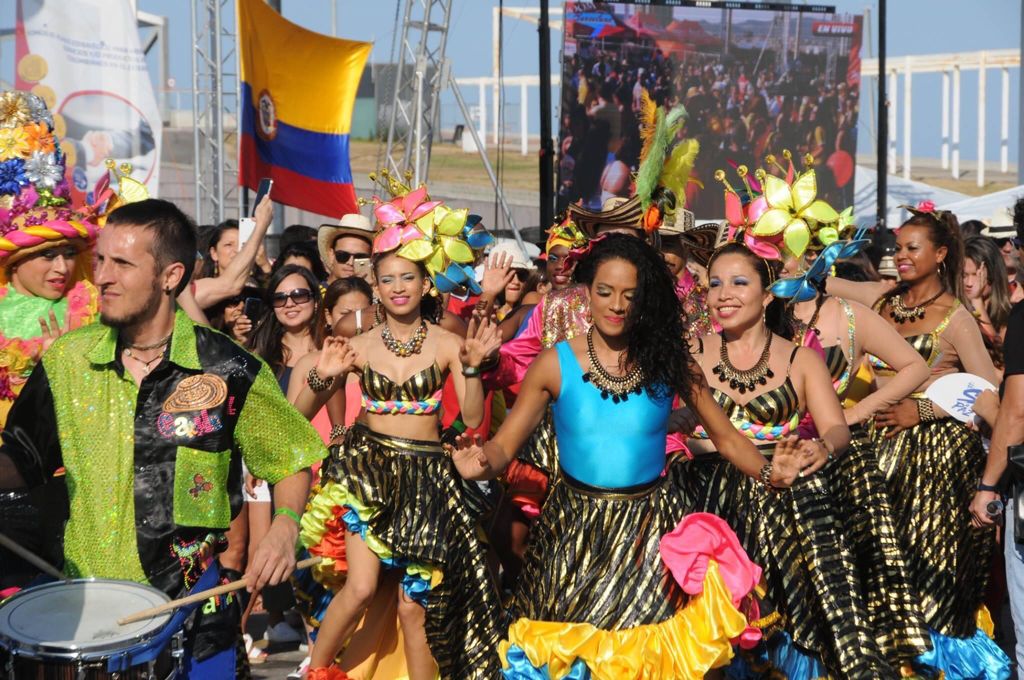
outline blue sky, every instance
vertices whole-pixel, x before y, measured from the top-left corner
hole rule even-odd
[[[1020,47],[1021,0],[889,0],[888,45],[890,58],[906,55]],[[447,52],[456,76],[483,76],[491,73],[491,12],[497,0],[455,0]],[[339,36],[347,38],[374,41],[373,61],[387,62],[392,48],[392,31],[396,9],[405,0],[336,0]],[[914,77],[914,116],[913,155],[938,157],[941,95],[939,73]],[[170,70],[179,88],[190,84],[190,4],[189,0],[138,0],[140,9],[169,17]],[[505,24],[506,76],[537,72],[537,34],[534,26],[510,19]],[[961,122],[962,158],[976,158],[977,116],[977,73],[964,73],[962,80]],[[283,0],[284,17],[312,30],[331,33],[331,0]],[[998,159],[999,105],[999,76],[996,70],[988,71],[987,159]],[[1011,159],[1015,159],[1017,144],[1019,71],[1011,70]],[[867,7],[871,10],[873,29],[877,29],[877,1],[835,0],[837,12],[862,13]],[[869,134],[869,99],[864,95],[859,138],[861,152],[873,149],[874,143]],[[0,52],[0,78],[9,79],[13,76],[13,45],[7,40]],[[518,125],[518,91],[509,88],[506,117],[513,129]],[[0,28],[14,24],[14,2],[4,2],[0,14]],[[442,109],[443,125],[454,124],[455,109],[448,97]],[[557,73],[560,36],[552,34],[552,64]],[[506,5],[536,6],[536,0],[511,0]],[[463,92],[471,105],[477,98],[475,87]],[[536,133],[538,114],[532,110],[530,127]],[[536,90],[531,92],[531,109],[536,109]],[[873,33],[871,53],[877,55]]]

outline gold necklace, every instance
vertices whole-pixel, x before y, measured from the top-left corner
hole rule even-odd
[[[644,379],[644,373],[638,364],[623,376],[615,376],[609,373],[600,362],[593,343],[593,326],[587,331],[587,350],[589,365],[589,370],[582,375],[582,380],[592,384],[601,392],[602,400],[611,397],[614,403],[627,400],[630,393],[641,395]]]
[[[720,362],[711,370],[717,375],[720,382],[729,384],[730,388],[738,390],[742,395],[749,391],[753,392],[758,384],[765,385],[768,379],[773,378],[774,374],[769,365],[769,361],[772,336],[769,331],[768,336],[759,360],[752,368],[742,371],[735,368],[729,359],[725,335],[721,332]]]
[[[915,306],[909,307],[905,305],[901,294],[894,295],[890,300],[890,309],[889,316],[898,324],[902,324],[919,320],[924,318],[927,307],[936,301],[945,291],[940,289],[940,292],[934,296]]]
[[[382,325],[381,336],[386,348],[394,354],[403,358],[420,353],[427,334],[427,325],[425,321],[421,320],[420,326],[408,341],[402,342],[396,339],[392,333],[389,324],[385,323]]]

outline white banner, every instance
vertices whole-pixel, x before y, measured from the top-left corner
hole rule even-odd
[[[67,155],[68,177],[77,203],[81,202],[106,171],[105,159],[112,158],[119,164],[126,162],[134,166],[133,177],[146,183],[152,196],[158,194],[162,123],[141,44],[136,20],[129,0],[18,0],[16,87],[42,96],[54,114],[55,130]]]

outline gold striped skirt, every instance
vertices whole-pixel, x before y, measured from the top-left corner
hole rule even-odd
[[[830,472],[823,470],[794,484],[790,490],[770,494],[759,481],[748,476],[716,454],[698,456],[676,468],[697,499],[697,509],[721,516],[733,528],[751,559],[762,567],[767,590],[762,609],[774,610],[778,615],[777,621],[804,653],[818,657],[832,675],[845,678],[894,678],[895,671],[879,650],[856,578],[855,560],[848,538],[841,533],[843,511],[829,485]],[[770,457],[771,449],[762,451]]]
[[[497,653],[501,612],[497,589],[486,562],[486,550],[473,513],[467,507],[462,496],[461,478],[439,442],[411,440],[380,434],[358,423],[349,430],[342,451],[332,456],[324,474],[322,488],[304,516],[301,540],[310,553],[317,554],[320,546],[341,540],[343,531],[356,532],[387,567],[404,569],[403,587],[410,596],[425,606],[427,642],[444,678],[492,679],[500,672]]]
[[[979,529],[972,527],[969,507],[987,457],[980,436],[953,419],[947,418],[915,425],[890,439],[884,438],[885,430],[876,430],[874,440],[879,462],[887,487],[895,525],[911,580],[927,625],[947,637],[971,638],[977,630],[976,615],[983,602],[995,540],[995,528]]]
[[[746,618],[733,606],[726,589],[717,587],[717,565],[709,566],[704,592],[691,598],[686,595],[662,561],[659,549],[661,537],[673,530],[692,507],[666,476],[639,487],[613,490],[590,487],[559,471],[540,516],[532,528],[522,574],[510,610],[509,639],[500,646],[506,679],[537,678],[545,665],[548,677],[560,677],[573,671],[572,677],[627,677],[702,678],[709,669],[726,664],[732,653],[730,641],[746,627]]]

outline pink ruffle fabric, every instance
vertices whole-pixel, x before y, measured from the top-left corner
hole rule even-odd
[[[709,561],[714,560],[718,565],[720,573],[736,607],[757,587],[762,575],[761,567],[752,562],[741,545],[737,536],[723,519],[712,513],[690,513],[681,520],[675,529],[662,537],[660,543],[660,552],[662,559],[677,582],[688,595],[696,595],[702,592]],[[760,630],[749,626],[737,640],[744,649],[754,646],[760,639]]]

